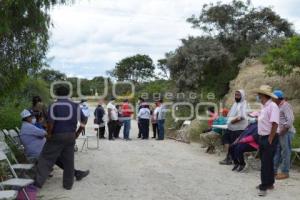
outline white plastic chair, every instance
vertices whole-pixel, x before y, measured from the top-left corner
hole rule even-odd
[[[18,178],[18,177],[14,169],[11,164],[6,155],[3,151],[0,151],[0,161],[5,161],[8,165],[11,172],[14,178],[9,179],[1,182],[0,183],[1,188],[3,188],[5,186],[12,187],[16,187],[21,188],[24,194],[26,199],[29,200],[31,200],[30,199],[25,189],[25,187],[30,186],[28,185],[33,184],[34,180],[30,179],[28,179]]]
[[[15,190],[3,190],[1,191],[0,192],[0,200],[13,200],[17,198],[18,192]]]

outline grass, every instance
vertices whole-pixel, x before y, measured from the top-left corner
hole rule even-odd
[[[299,134],[300,130],[300,115],[296,116],[295,120],[294,125],[296,129],[296,133],[294,139],[293,138],[293,142],[292,144],[293,148],[300,148],[300,132]]]

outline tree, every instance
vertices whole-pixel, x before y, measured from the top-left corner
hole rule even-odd
[[[147,55],[143,55],[137,54],[137,55],[130,57],[125,58],[118,62],[113,70],[108,72],[109,75],[113,77],[117,78],[118,81],[131,81],[134,83],[140,83],[149,80],[154,77],[154,73],[155,67],[151,58]]]
[[[222,96],[227,92],[229,80],[231,80],[233,75],[235,74],[234,69],[230,64],[231,62],[231,57],[230,53],[226,50],[218,40],[210,37],[190,37],[187,39],[182,40],[182,46],[181,46],[173,52],[167,54],[167,62],[166,64],[170,72],[171,79],[176,81],[176,86],[180,92],[187,91],[198,91],[202,88],[206,88],[208,90],[212,90],[217,93],[218,96]]]
[[[66,74],[63,73],[59,71],[51,69],[42,69],[37,75],[37,76],[45,81],[49,84],[50,84],[55,81],[65,80],[66,78]]]
[[[161,77],[168,79],[170,78],[170,73],[169,69],[167,65],[167,59],[162,59],[158,60],[158,69],[161,71],[157,74]],[[168,57],[168,54],[166,54],[166,57]]]
[[[272,75],[276,74],[282,76],[286,76],[291,74],[294,72],[299,73],[300,65],[300,36],[295,36],[286,40],[283,44],[283,45],[277,48],[270,49],[270,50],[267,55],[263,58],[263,61],[268,64],[268,65],[266,69],[267,74]]]
[[[194,15],[186,20],[191,23],[192,23],[193,27],[200,29],[205,33],[213,37],[218,38],[225,48],[226,47],[234,56],[238,64],[240,62],[250,55],[252,47],[263,41],[268,42],[268,43],[279,37],[289,37],[293,35],[294,31],[291,24],[286,20],[277,15],[271,8],[263,7],[256,8],[252,6],[250,1],[245,2],[237,0],[234,0],[230,3],[223,3],[219,2],[215,4],[204,5],[202,9],[201,14],[197,17]]]
[[[2,0],[0,4],[0,81],[2,85],[0,88],[0,92],[4,93],[20,86],[20,84],[26,77],[26,75],[35,74],[45,63],[45,59],[48,46],[50,19],[49,11],[51,7],[59,3],[66,3],[68,0],[10,0]]]

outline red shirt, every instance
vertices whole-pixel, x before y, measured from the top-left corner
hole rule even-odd
[[[131,117],[131,116],[133,113],[131,108],[128,103],[123,103],[122,108],[121,106],[122,113],[122,117]]]

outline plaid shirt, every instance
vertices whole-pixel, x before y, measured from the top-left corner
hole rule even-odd
[[[293,125],[294,121],[294,117],[293,110],[290,104],[286,101],[282,101],[279,106],[280,114],[280,119],[278,128],[277,132],[280,132],[283,128],[287,128],[289,132],[295,133],[296,131]]]

